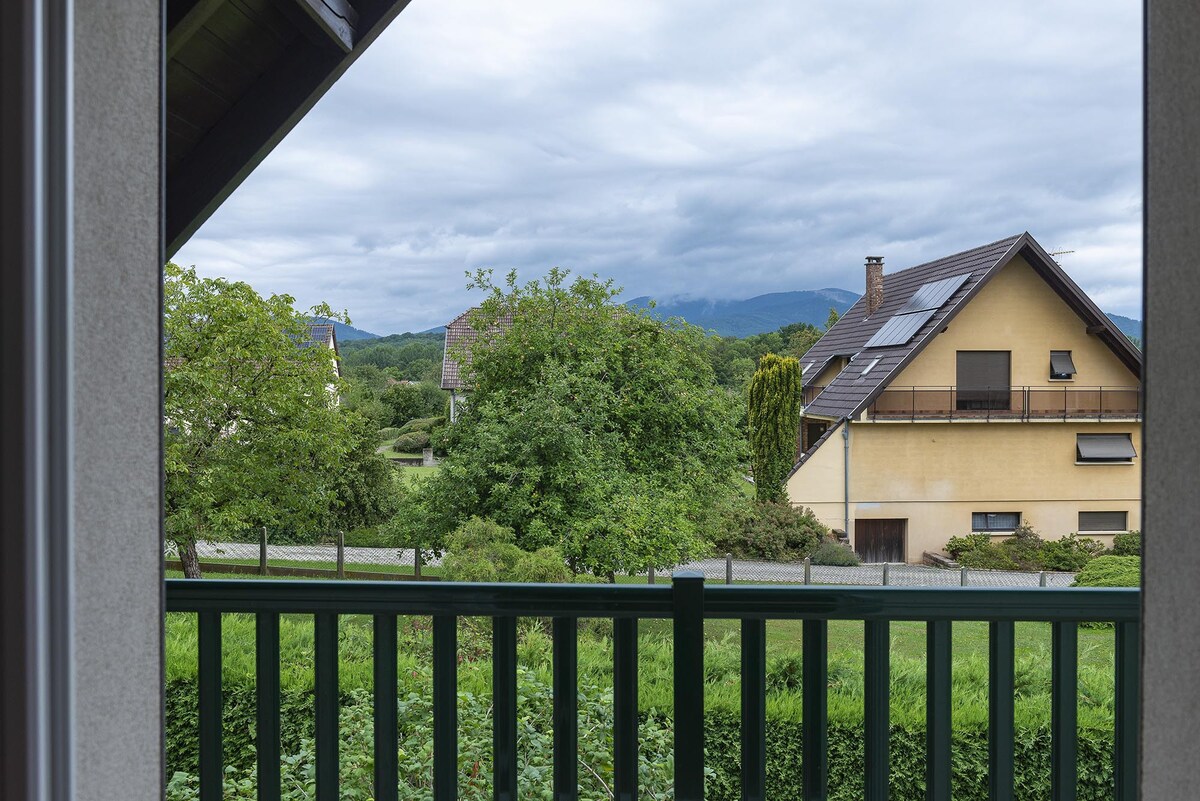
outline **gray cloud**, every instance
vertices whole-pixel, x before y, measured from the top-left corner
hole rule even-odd
[[[322,300],[349,309],[356,325],[382,334],[441,325],[471,303],[462,274],[477,267],[516,268],[531,278],[554,264],[615,279],[632,296],[735,298],[773,291],[833,286],[859,290],[862,256],[882,252],[893,270],[1028,229],[1050,250],[1072,250],[1062,264],[1108,311],[1141,316],[1141,25],[1137,5],[1121,2],[1014,2],[995,7],[955,2],[833,4],[812,2],[685,3],[442,0],[412,4],[177,256],[204,272],[249,281],[262,292],[287,292],[304,306]]]

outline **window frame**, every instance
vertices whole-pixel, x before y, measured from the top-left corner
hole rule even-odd
[[[1077,532],[1082,533],[1096,533],[1105,534],[1126,533],[1130,531],[1128,524],[1129,522],[1129,514],[1128,510],[1080,510],[1077,514]],[[1118,514],[1123,515],[1123,527],[1119,528],[1107,528],[1085,527],[1083,524],[1083,516],[1088,514],[1101,515],[1109,514],[1114,515]]]
[[[1050,370],[1048,380],[1052,382],[1074,382],[1078,373],[1078,369],[1074,364],[1072,356],[1073,350],[1050,350]],[[1056,373],[1053,370],[1053,359],[1055,353],[1065,353],[1068,360],[1076,371],[1068,374]]]
[[[971,533],[993,534],[1000,533],[1011,533],[1016,531],[1022,523],[1023,516],[1020,511],[1007,511],[1003,512],[989,511],[971,512]],[[1016,519],[1016,523],[1011,527],[978,527],[975,525],[976,521],[976,517],[981,515],[985,517],[1004,515],[1015,515]]]
[[[1076,434],[1076,445],[1075,464],[1083,466],[1100,465],[1134,465],[1138,455],[1132,441],[1132,433],[1126,432],[1119,432],[1113,433],[1105,432],[1103,433]],[[1080,436],[1093,437],[1104,437],[1108,438],[1125,437],[1129,444],[1132,455],[1128,457],[1116,458],[1084,458],[1079,447],[1079,440]]]

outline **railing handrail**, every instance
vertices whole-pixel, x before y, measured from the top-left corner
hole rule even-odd
[[[1141,387],[1137,385],[1079,385],[1069,382],[1057,382],[1052,384],[1040,385],[929,385],[890,385],[882,392],[897,391],[909,392],[913,390],[934,391],[956,390],[961,386],[973,390],[1044,390],[1059,393],[1066,391],[1140,391]]]
[[[167,579],[167,612],[249,612],[369,614],[384,613],[413,615],[671,618],[673,614],[671,585],[613,584],[430,583],[226,580]],[[1088,621],[1134,621],[1138,619],[1140,590],[1128,588],[847,587],[758,585],[705,585],[704,616],[710,618],[865,620]]]

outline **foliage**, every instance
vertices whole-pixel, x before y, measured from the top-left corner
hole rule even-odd
[[[445,424],[447,418],[440,416],[431,417],[411,419],[398,430],[398,435],[406,434],[416,432],[430,433]]]
[[[946,552],[953,558],[957,560],[965,553],[976,550],[985,549],[991,545],[991,539],[989,535],[980,533],[975,533],[964,536],[955,536],[948,541],[945,547]]]
[[[1140,531],[1135,530],[1116,534],[1113,539],[1113,545],[1111,551],[1112,555],[1123,556],[1141,556],[1141,552],[1142,548]]]
[[[355,416],[347,427],[346,437],[351,449],[345,454],[340,468],[333,478],[334,505],[325,521],[325,528],[342,530],[378,526],[391,518],[398,509],[403,490],[386,458],[376,451],[376,437],[370,422]]]
[[[440,382],[440,371],[445,339],[444,332],[407,333],[366,340],[356,340],[339,343],[344,365],[351,368],[369,366],[394,378],[400,380]]]
[[[402,433],[400,428],[391,426],[379,429],[377,433],[377,442],[391,442]]]
[[[1117,556],[1107,555],[1097,557],[1089,562],[1076,577],[1073,586],[1086,587],[1139,587],[1141,582],[1141,556]]]
[[[1094,539],[1078,536],[1073,532],[1059,539],[1046,541],[1042,547],[1041,562],[1044,569],[1073,572],[1081,570],[1093,559],[1103,553],[1104,549],[1103,545]]]
[[[440,414],[445,402],[445,393],[429,381],[418,383],[397,383],[389,386],[380,394],[380,399],[390,412],[390,426],[402,426],[415,418],[430,418]]]
[[[713,541],[718,553],[730,553],[739,558],[764,559],[776,561],[794,561],[810,556],[820,543],[829,536],[829,529],[818,520],[810,509],[793,506],[786,502],[758,502],[742,501],[738,509],[739,514],[722,534]]]
[[[200,278],[195,271],[169,263],[164,270],[164,412],[165,534],[178,545],[185,564],[194,563],[194,542],[218,532],[225,536],[260,526],[301,530],[326,517],[338,493],[337,478],[355,447],[354,418],[334,404],[338,385],[330,350],[308,346],[307,315],[298,314],[289,295],[259,296],[247,283]],[[329,307],[317,307],[310,314],[333,317]]]
[[[975,569],[992,570],[1018,570],[1018,565],[1004,548],[997,544],[990,543],[985,547],[975,548],[962,553],[957,559],[961,566]]]
[[[706,549],[700,533],[709,507],[738,492],[736,470],[740,447],[735,425],[737,411],[733,398],[717,386],[706,357],[703,333],[691,326],[663,323],[612,302],[617,291],[611,283],[579,277],[568,284],[568,272],[553,269],[544,279],[519,286],[513,273],[502,288],[492,283],[489,272],[477,273],[471,285],[488,293],[470,323],[480,332],[504,330],[468,343],[456,356],[471,380],[473,395],[456,424],[443,430],[448,454],[439,474],[425,483],[396,526],[402,545],[441,548],[446,535],[472,516],[487,517],[514,530],[516,544],[530,552],[549,545],[561,548],[573,570],[611,577],[616,573],[673,566]]]
[[[758,367],[751,380],[748,392],[748,428],[757,498],[761,501],[781,501],[785,496],[784,484],[794,461],[802,398],[799,361],[794,358],[768,353],[760,359]]]
[[[857,553],[847,545],[835,541],[825,540],[817,546],[811,555],[812,564],[835,566],[855,566],[861,564],[861,559]]]
[[[560,549],[548,546],[531,553],[523,550],[516,545],[513,530],[488,519],[473,517],[447,537],[447,554],[443,561],[444,575],[448,580],[474,582],[524,582],[557,583],[569,581],[570,576]]]
[[[399,453],[414,453],[422,451],[425,448],[430,447],[431,442],[431,438],[428,433],[419,431],[409,433],[398,436],[392,446],[392,450]]]
[[[1040,536],[1027,521],[1022,521],[1014,531],[1013,537],[1004,540],[1001,544],[1003,551],[1016,566],[1016,569],[1031,571],[1045,569],[1044,556],[1045,543]]]

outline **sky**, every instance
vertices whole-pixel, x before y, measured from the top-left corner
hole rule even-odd
[[[1128,0],[1009,0],[999,3],[790,0],[569,0],[414,0],[173,259],[206,275],[247,281],[261,293],[292,294],[301,309],[322,301],[348,311],[355,326],[382,335],[442,325],[481,298],[466,290],[465,273],[483,267],[537,279],[553,265],[614,280],[626,297],[740,299],[768,292],[835,287],[862,292],[864,255],[882,255],[890,272],[1028,230],[1059,262],[1105,311],[1141,318],[1142,5]]]

